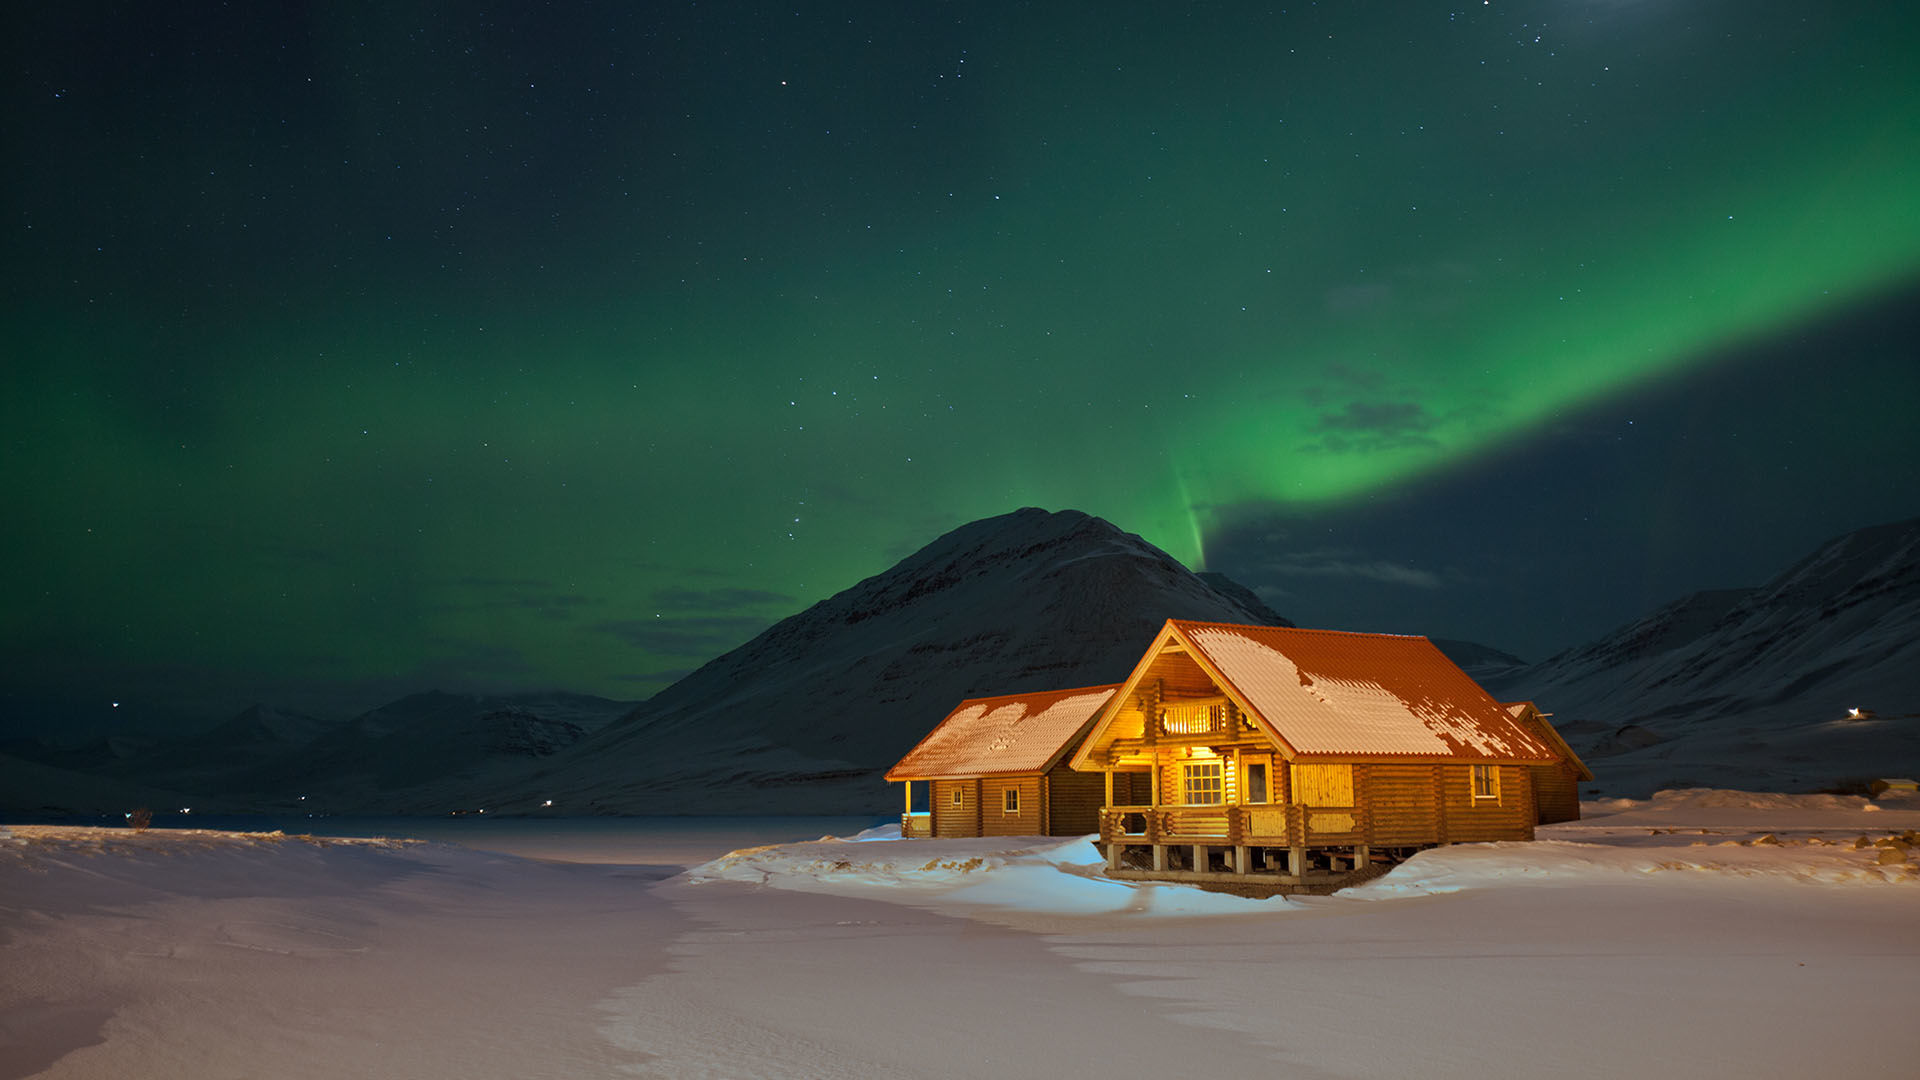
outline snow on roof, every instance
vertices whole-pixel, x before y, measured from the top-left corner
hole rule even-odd
[[[1061,754],[1072,747],[1119,687],[1104,686],[963,700],[946,718],[885,775],[887,780],[970,777],[1046,771]]]
[[[1549,761],[1560,757],[1553,747],[1532,734],[1425,637],[1171,621],[1173,626],[1283,740],[1302,755],[1404,755],[1508,761]]]

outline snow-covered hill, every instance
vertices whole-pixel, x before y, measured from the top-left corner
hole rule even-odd
[[[328,812],[353,813],[461,809],[506,777],[526,772],[531,763],[568,749],[630,709],[631,703],[569,693],[485,695],[432,691],[409,696],[366,713],[321,735],[295,753],[269,758],[225,781],[230,790],[246,793],[265,805],[284,805],[304,794],[306,805]],[[431,803],[422,803],[416,792],[434,791]]]
[[[552,763],[534,782],[495,800],[508,805],[529,803],[560,791],[575,812],[849,812],[890,809],[890,793],[877,777],[964,697],[1096,684],[1122,680],[1167,617],[1270,624],[1285,621],[1232,582],[1206,580],[1143,539],[1081,512],[1028,509],[963,525],[895,565],[779,623],[748,643],[700,668]]]
[[[1511,674],[1484,680],[1503,699],[1534,698],[1597,774],[1596,792],[1644,795],[1660,788],[1698,785],[1802,792],[1874,776],[1920,772],[1920,523],[1919,519],[1864,529],[1838,537],[1760,588],[1694,594],[1589,644]],[[1864,719],[1849,718],[1855,707],[1873,715]]]

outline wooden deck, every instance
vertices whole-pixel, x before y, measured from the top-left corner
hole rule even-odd
[[[1105,807],[1101,814],[1099,844],[1106,858],[1105,874],[1116,879],[1186,882],[1217,890],[1259,896],[1291,893],[1326,893],[1382,873],[1421,848],[1435,846],[1433,838],[1380,834],[1363,807],[1313,807],[1297,805],[1136,806]]]

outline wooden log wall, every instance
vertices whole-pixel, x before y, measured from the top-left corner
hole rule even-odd
[[[1063,761],[1046,775],[1047,803],[1048,814],[1043,823],[1043,832],[1048,835],[1075,836],[1097,831],[1099,812],[1105,797],[1105,783],[1103,774],[1096,772],[1076,772]],[[1120,775],[1116,775],[1115,799],[1121,798]],[[1121,801],[1116,805],[1128,805]]]
[[[1375,763],[1367,766],[1371,816],[1375,844],[1386,846],[1410,845],[1435,842],[1440,838],[1441,814],[1434,782],[1435,767],[1424,765]]]
[[[1537,824],[1579,820],[1580,815],[1576,775],[1571,765],[1562,762],[1544,766],[1532,766],[1530,770],[1537,810]]]
[[[1164,760],[1159,770],[1161,782],[1159,804],[1169,806],[1184,805],[1184,772],[1181,766],[1185,763],[1178,758]]]
[[[1150,773],[1143,771],[1132,771],[1130,772],[1115,772],[1113,776],[1114,798],[1112,805],[1119,806],[1147,805],[1150,801],[1151,787]]]
[[[1492,800],[1474,800],[1471,788],[1471,765],[1439,766],[1446,841],[1454,843],[1534,839],[1534,810],[1528,766],[1516,765],[1498,766],[1499,798]]]
[[[1019,777],[998,777],[977,782],[982,787],[980,836],[1028,836],[1044,834],[1045,806],[1042,791],[1044,787],[1040,775]],[[1019,791],[1019,808],[1017,813],[1007,814],[1004,809],[1004,793],[1008,788]]]
[[[980,835],[980,813],[979,782],[974,780],[933,780],[932,785],[932,801],[930,807],[934,823],[933,835],[943,838],[971,837]],[[955,792],[960,795],[959,805],[954,804]]]

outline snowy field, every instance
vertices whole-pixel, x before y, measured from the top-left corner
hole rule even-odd
[[[1101,879],[1093,846],[1083,840],[888,841],[885,834],[724,850],[793,833],[776,822],[657,829],[648,839],[608,830],[589,841],[535,824],[450,842],[18,825],[0,843],[0,1077],[870,1077],[1187,1076],[1223,1068],[1279,1077],[1920,1076],[1912,1016],[1920,1005],[1920,849],[1920,803],[1696,791],[1585,805],[1583,822],[1543,829],[1541,843],[1462,846],[1422,854],[1378,881],[1331,897],[1258,901]],[[508,834],[510,854],[466,846]]]

